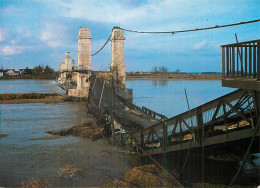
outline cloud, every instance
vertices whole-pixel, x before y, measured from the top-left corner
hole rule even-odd
[[[0,42],[2,42],[6,40],[6,36],[7,34],[5,30],[6,29],[0,28]]]
[[[3,13],[3,15],[8,16],[14,16],[14,14],[17,15],[19,15],[25,11],[25,10],[16,6],[12,5],[8,6],[2,9]]]
[[[50,47],[54,47],[53,48],[57,47],[64,46],[64,43],[62,42],[66,37],[64,36],[66,36],[65,32],[66,28],[63,26],[59,24],[55,23],[51,23],[47,22],[42,30],[41,34],[40,35],[40,40],[45,43]]]
[[[208,45],[208,42],[206,41],[202,41],[202,42],[195,44],[193,48],[195,50],[200,50],[204,48]]]
[[[1,49],[2,55],[6,55],[6,56],[10,55],[14,55],[22,53],[22,52],[24,48],[20,46],[5,46]]]

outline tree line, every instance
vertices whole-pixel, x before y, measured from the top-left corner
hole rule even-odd
[[[42,65],[37,65],[39,66],[35,66],[33,69],[29,69],[27,66],[25,70],[24,69],[24,74],[27,75],[31,75],[33,79],[55,79],[57,76],[57,74],[54,69],[50,67],[47,64],[45,67]]]
[[[58,74],[54,69],[47,65],[46,66],[40,65],[38,65],[31,69],[27,67],[24,69],[18,69],[20,70],[18,76],[17,74],[12,76],[8,76],[1,77],[4,79],[10,79],[14,78],[19,79],[57,79],[55,78],[59,75]],[[6,69],[6,71],[2,65],[0,68],[0,71],[5,72],[6,72],[11,69]]]

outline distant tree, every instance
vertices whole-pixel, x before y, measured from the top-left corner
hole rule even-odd
[[[168,72],[168,68],[164,66],[163,65],[161,69],[163,70],[161,70],[163,74],[167,74]]]
[[[2,64],[0,67],[0,71],[3,71],[4,70],[4,66]]]
[[[180,70],[178,69],[175,70],[176,73],[180,73]]]
[[[158,69],[156,65],[155,67],[152,68],[152,73],[158,73]]]
[[[33,73],[33,78],[38,79],[55,79],[57,75],[56,75],[57,73],[53,70],[55,69],[53,69],[47,65],[45,67],[41,65],[37,65],[39,66],[35,66],[32,71]]]
[[[159,73],[163,74],[167,74],[168,72],[168,68],[164,67],[166,66],[162,66],[160,67],[159,68]]]
[[[32,75],[33,74],[32,70],[28,68],[28,65],[24,71],[24,75]]]
[[[33,78],[40,79],[42,78],[42,74],[44,69],[43,66],[39,65],[37,67],[36,65],[33,69]]]

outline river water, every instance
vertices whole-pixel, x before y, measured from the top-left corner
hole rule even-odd
[[[29,103],[27,104],[0,104],[0,134],[10,134],[0,140],[0,186],[21,186],[21,181],[30,178],[38,178],[42,180],[47,180],[52,185],[56,187],[66,186],[69,187],[73,186],[77,187],[98,186],[114,180],[110,178],[121,178],[124,172],[134,166],[136,162],[131,156],[118,152],[118,148],[114,147],[102,140],[92,142],[88,139],[72,136],[68,136],[53,140],[29,140],[38,137],[51,136],[44,132],[50,130],[68,129],[86,117],[86,103],[61,103],[53,104]],[[56,92],[64,95],[64,92],[57,87],[55,81],[43,80],[0,80],[0,93],[50,92]],[[58,171],[67,165],[73,165],[84,169],[83,176],[72,178],[63,178],[58,176]]]
[[[118,178],[122,177],[124,172],[138,163],[132,156],[118,152],[118,148],[112,146],[101,140],[93,142],[87,139],[72,136],[68,136],[53,140],[29,140],[32,138],[50,136],[44,131],[69,128],[79,122],[86,117],[86,103],[64,103],[50,104],[30,103],[28,104],[0,104],[0,134],[10,134],[0,140],[0,186],[20,186],[22,181],[32,177],[36,178],[45,179],[54,186],[99,186],[104,183],[112,181],[112,178]],[[230,92],[235,90],[221,87],[221,81],[214,81],[159,79],[150,80],[142,79],[132,79],[126,81],[126,87],[133,89],[134,102],[140,106],[145,106],[168,117],[174,116],[187,110],[186,98],[184,92],[184,87],[187,92],[190,108],[193,108]],[[26,92],[45,93],[55,92],[61,94],[66,94],[56,86],[56,82],[51,80],[0,80],[0,93],[24,93]],[[58,176],[58,170],[67,165],[74,165],[78,167],[84,168],[84,175],[79,177],[66,179]],[[259,170],[259,160],[255,160],[253,165],[248,163],[244,170],[251,171],[256,174],[255,170]]]

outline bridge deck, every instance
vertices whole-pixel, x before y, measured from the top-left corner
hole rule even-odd
[[[131,131],[134,129],[141,129],[151,127],[151,126],[159,123],[160,121],[149,117],[145,114],[139,111],[135,110],[114,110],[115,118],[119,121],[121,121],[122,126],[123,124],[123,129]],[[130,128],[129,126],[130,124]]]
[[[243,151],[232,146],[243,140],[248,144],[248,139],[253,137],[258,122],[258,116],[256,112],[255,93],[254,91],[242,90],[237,90],[191,110],[171,118],[167,119],[149,127],[141,130],[115,136],[115,140],[119,142],[122,145],[131,145],[134,147],[140,147],[143,149],[142,156],[145,156],[149,154],[156,154],[168,152],[182,151],[183,150],[198,148],[221,146],[222,150],[226,148],[225,146],[236,148],[237,152]],[[257,145],[256,150],[260,149]],[[259,131],[256,136],[259,137]]]

